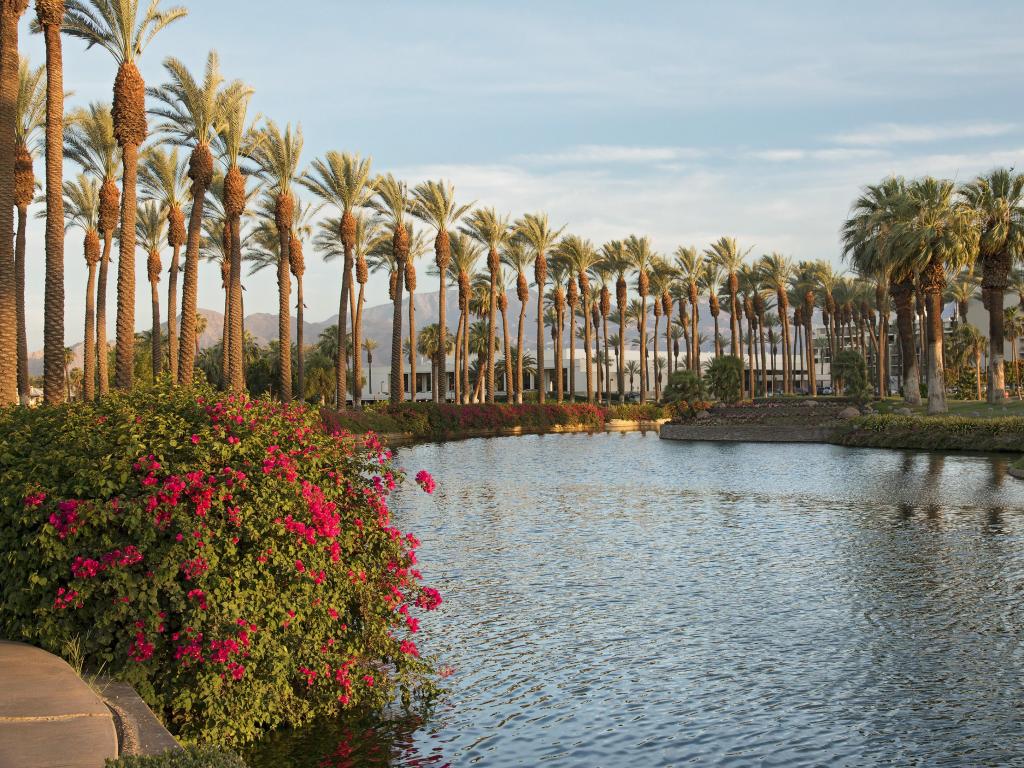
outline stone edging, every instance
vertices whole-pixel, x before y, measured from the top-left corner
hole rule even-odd
[[[742,442],[788,443],[830,443],[836,431],[834,427],[816,427],[748,424],[726,425],[706,425],[666,424],[661,427],[659,434],[662,439],[685,441]]]

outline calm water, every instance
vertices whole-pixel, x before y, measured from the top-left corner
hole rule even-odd
[[[486,439],[403,449],[399,459],[408,470],[430,469],[440,485],[432,498],[411,487],[394,499],[400,524],[421,536],[425,576],[442,590],[446,602],[424,625],[428,650],[455,668],[448,696],[424,719],[396,716],[375,722],[321,725],[303,732],[274,734],[252,757],[254,766],[573,766],[1024,765],[1024,483],[1006,475],[1006,459],[864,450],[812,445],[774,446],[671,443],[650,434],[627,433]]]

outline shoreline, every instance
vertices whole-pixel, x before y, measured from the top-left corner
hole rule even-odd
[[[479,438],[557,434],[612,432],[658,431],[669,419],[649,420],[622,420],[614,419],[607,422],[601,427],[590,425],[553,425],[547,428],[511,427],[478,428],[427,436],[420,436],[410,432],[383,432],[375,433],[382,443],[390,447],[396,447],[443,442],[458,441]]]

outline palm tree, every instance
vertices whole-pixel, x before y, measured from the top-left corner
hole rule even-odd
[[[75,110],[69,118],[65,133],[64,157],[77,163],[86,174],[100,181],[100,204],[98,224],[103,243],[96,284],[96,322],[94,332],[96,337],[98,392],[104,396],[109,390],[106,307],[108,275],[113,239],[119,223],[120,192],[117,185],[120,164],[118,160],[119,149],[114,135],[112,114],[109,105],[94,102],[86,109]]]
[[[505,264],[515,271],[517,297],[520,304],[520,309],[517,333],[517,339],[514,381],[514,394],[516,403],[523,403],[523,380],[524,371],[523,366],[525,322],[526,309],[529,298],[529,290],[526,272],[534,261],[535,253],[521,237],[514,237],[507,244],[502,255],[502,259]]]
[[[553,314],[551,318],[553,350],[554,354],[555,392],[557,402],[562,402],[564,395],[563,358],[564,360],[563,343],[564,318],[566,303],[566,295],[564,285],[569,272],[568,267],[562,260],[557,259],[547,265],[552,285],[549,295],[550,303]]]
[[[782,330],[781,336],[783,363],[783,392],[790,395],[793,391],[793,380],[791,364],[791,343],[788,286],[794,272],[792,259],[776,252],[763,256],[759,263],[760,276],[765,287],[775,292],[778,315]]]
[[[368,391],[371,396],[373,395],[372,368],[373,360],[373,352],[378,346],[378,342],[372,338],[367,337],[363,339],[362,346],[365,351],[366,355],[368,379]]]
[[[957,315],[952,322],[959,324],[967,323],[967,317],[969,302],[977,296],[981,280],[969,270],[964,270],[951,281],[944,296],[944,301],[951,301],[955,303],[957,308]]]
[[[813,397],[817,397],[817,380],[815,366],[815,345],[813,327],[813,315],[817,301],[818,279],[818,266],[816,262],[808,261],[800,261],[795,270],[791,284],[799,302],[800,318],[803,325],[803,342],[808,389],[808,393]]]
[[[630,360],[625,367],[625,372],[628,374],[630,391],[632,392],[634,388],[634,378],[637,374],[641,373],[641,369],[636,361]]]
[[[739,314],[741,310],[738,301],[738,272],[746,256],[752,249],[740,250],[734,237],[722,237],[704,251],[709,260],[721,267],[726,276],[726,286],[730,299],[730,308],[731,354],[742,360],[742,354],[739,347]]]
[[[178,347],[177,316],[178,312],[177,287],[181,249],[186,243],[186,233],[183,208],[186,193],[187,167],[179,157],[178,148],[168,150],[153,146],[142,153],[139,171],[140,198],[144,201],[156,201],[161,207],[168,223],[167,242],[173,253],[169,270],[167,315],[168,368],[172,382],[177,381]]]
[[[415,268],[415,260],[426,254],[429,248],[426,238],[422,232],[414,230],[413,225],[408,225],[409,244],[405,260],[405,285],[408,295],[409,339],[416,339],[415,312],[414,296],[417,285],[417,276]],[[410,344],[409,353],[409,359],[410,371],[409,375],[410,387],[410,400],[415,402],[417,391],[417,376],[416,361],[417,349]]]
[[[603,354],[602,359],[604,370],[604,392],[606,403],[611,405],[610,390],[610,356],[608,352],[609,337],[608,332],[608,322],[611,311],[611,293],[608,286],[615,271],[611,267],[604,257],[604,247],[602,246],[601,257],[591,269],[591,273],[599,282],[594,309],[596,311],[595,322],[600,324],[603,334]],[[599,369],[598,379],[599,391],[601,386],[601,374]]]
[[[152,369],[154,382],[158,380],[161,372],[162,354],[162,345],[159,296],[159,282],[161,270],[160,250],[162,245],[165,216],[161,206],[152,199],[139,207],[136,221],[137,237],[141,245],[147,254],[147,273],[151,288],[152,324],[151,338],[152,352]]]
[[[486,394],[488,402],[493,403],[495,395],[495,329],[497,305],[497,280],[500,269],[500,252],[507,243],[512,234],[507,216],[500,215],[492,208],[481,208],[475,210],[466,218],[466,222],[462,229],[465,233],[479,241],[488,251],[488,268],[490,276]]]
[[[707,265],[704,259],[699,256],[695,246],[685,247],[680,246],[674,253],[677,268],[680,273],[682,281],[686,287],[691,309],[691,318],[690,322],[692,350],[690,357],[692,370],[699,373],[700,367],[700,349],[698,343],[699,315],[699,297],[707,271]]]
[[[616,306],[620,331],[617,335],[616,354],[618,395],[620,404],[625,403],[625,372],[626,314],[628,306],[628,287],[626,277],[628,273],[632,268],[631,262],[626,253],[624,242],[617,240],[612,240],[602,245],[602,254],[603,260],[608,269],[616,275]]]
[[[244,315],[242,305],[241,266],[242,257],[241,240],[241,219],[248,201],[246,182],[239,164],[248,139],[247,112],[252,91],[247,89],[226,107],[217,137],[218,153],[226,171],[223,180],[223,197],[224,211],[231,244],[228,278],[229,301],[231,321],[228,336],[228,387],[232,392],[239,393],[245,390],[244,345]],[[283,339],[279,338],[277,369],[278,375],[278,396],[287,403],[291,396],[290,334],[286,333]],[[290,299],[290,290],[284,301],[286,315]],[[285,282],[291,287],[286,274]]]
[[[44,35],[46,51],[45,142],[46,170],[46,223],[45,246],[46,275],[44,294],[44,399],[51,404],[64,400],[63,374],[64,324],[64,219],[62,185],[63,181],[63,140],[64,98],[61,29],[65,13],[64,0],[35,0],[36,20]]]
[[[946,269],[958,271],[969,264],[978,244],[978,231],[973,225],[974,213],[953,203],[955,190],[953,182],[926,177],[912,183],[907,190],[907,202],[911,214],[894,228],[891,245],[899,260],[899,267],[916,273],[925,296],[928,325],[928,414],[945,413],[947,409],[942,354],[943,338],[942,295],[946,285]]]
[[[444,181],[427,181],[416,186],[412,192],[413,201],[412,214],[434,228],[435,234],[434,247],[436,264],[440,281],[438,311],[439,338],[437,346],[438,351],[447,351],[447,319],[446,315],[448,266],[451,258],[450,237],[449,231],[471,209],[473,204],[457,205],[454,201],[454,186]],[[443,403],[447,398],[447,375],[441,375],[438,390],[435,395]],[[445,360],[440,361],[442,373],[445,369]]]
[[[15,127],[17,119],[16,108],[19,85],[18,24],[27,6],[27,0],[10,0],[0,4],[0,230],[9,236],[0,237],[0,406],[18,403],[17,297],[14,241],[10,235],[14,232],[16,142]]]
[[[1019,256],[1024,248],[1024,174],[1014,173],[1012,169],[998,168],[961,187],[960,194],[975,214],[980,231],[978,259],[982,270],[982,288],[986,292],[989,317],[989,342],[988,402],[999,402],[1005,397],[1004,376],[1004,332],[1002,328],[1004,297],[1014,256]]]
[[[157,129],[172,144],[191,148],[187,174],[191,180],[191,207],[186,238],[183,281],[179,352],[177,366],[177,382],[190,385],[193,376],[196,343],[199,333],[195,325],[197,315],[199,251],[206,196],[213,182],[214,166],[211,143],[221,131],[232,102],[248,94],[248,89],[237,80],[224,87],[217,54],[210,51],[202,81],[197,81],[182,63],[174,58],[166,58],[163,65],[170,79],[167,83],[148,92],[158,103],[150,112],[162,120]]]
[[[910,405],[920,404],[920,372],[918,364],[911,306],[914,289],[914,272],[901,266],[901,258],[893,249],[892,235],[895,228],[907,218],[909,211],[905,181],[900,177],[890,177],[875,185],[867,185],[854,203],[841,232],[844,257],[848,257],[859,274],[877,277],[876,308],[881,314],[878,335],[878,376],[880,397],[885,395],[887,380],[888,312],[883,310],[889,285],[895,303],[902,364],[904,399]]]
[[[347,335],[347,313],[352,286],[353,255],[355,240],[355,209],[367,206],[375,189],[370,176],[371,158],[362,159],[359,155],[330,151],[321,159],[314,160],[309,171],[298,181],[325,203],[335,206],[340,213],[340,236],[344,251],[338,327],[338,347],[342,348],[342,341]],[[336,366],[336,383],[335,406],[343,409],[347,396],[347,368],[343,355],[338,355]],[[394,242],[398,251],[407,244],[403,225],[395,227]],[[395,398],[395,382],[393,369],[391,398]],[[401,345],[399,336],[398,344],[399,354]],[[400,306],[398,320],[400,326]]]
[[[100,255],[98,225],[100,202],[98,181],[84,174],[79,174],[75,181],[64,181],[64,210],[67,223],[66,228],[78,227],[84,231],[83,251],[88,271],[86,297],[83,372],[83,398],[89,402],[95,398],[96,354],[94,330],[95,320],[95,292],[96,270]]]
[[[295,208],[295,200],[292,193],[293,183],[297,176],[303,141],[301,128],[286,125],[283,133],[274,121],[266,120],[262,128],[253,135],[247,154],[255,166],[256,175],[269,185],[269,191],[274,197],[275,206],[274,211],[275,223],[279,237],[279,244],[277,264],[279,301],[278,314],[278,351],[279,397],[286,403],[292,398],[290,339],[291,273],[290,254]],[[353,333],[358,337],[359,329],[353,328]]]
[[[545,367],[544,354],[546,341],[544,326],[544,304],[543,300],[547,278],[547,253],[554,247],[564,228],[552,229],[547,214],[543,213],[526,214],[514,223],[515,236],[523,241],[532,252],[534,267],[534,276],[538,299],[537,316],[537,380],[538,402],[543,404],[546,398]]]
[[[820,260],[816,262],[816,277],[821,291],[822,305],[822,313],[829,347],[833,358],[837,352],[837,304],[835,300],[834,293],[842,278],[833,268],[829,261]]]
[[[959,367],[971,365],[975,368],[976,388],[976,397],[979,401],[983,399],[982,379],[981,375],[982,359],[986,344],[986,339],[980,331],[969,323],[962,322],[953,329],[951,341],[951,350],[954,364]],[[1005,311],[1009,312],[1010,308]]]
[[[1011,348],[1011,360],[1014,370],[1014,381],[1016,393],[1019,400],[1023,397],[1020,379],[1020,372],[1017,351],[1017,344],[1018,340],[1024,332],[1024,318],[1017,307],[1009,307],[1004,310],[1004,329]]]
[[[25,268],[28,207],[33,201],[35,193],[35,182],[33,170],[33,158],[39,148],[39,131],[45,125],[47,101],[45,67],[33,69],[26,58],[21,57],[19,69],[19,85],[16,112],[15,138],[17,149],[14,176],[14,199],[18,214],[14,262],[15,268],[17,338],[17,377],[19,398],[22,405],[29,405],[28,353],[25,308]],[[62,397],[64,389],[62,382],[51,382],[48,391],[44,382],[44,390]],[[64,224],[60,221],[61,243],[62,249]],[[61,346],[63,346],[63,327],[60,328]]]
[[[580,295],[583,301],[582,311],[584,320],[584,360],[586,372],[587,401],[594,403],[594,389],[592,359],[592,317],[591,306],[592,294],[590,289],[589,272],[598,264],[600,257],[591,241],[575,235],[567,235],[560,242],[558,248],[559,257],[565,259],[575,275]]]
[[[462,232],[454,232],[449,234],[452,255],[451,270],[458,286],[459,294],[458,302],[460,313],[459,333],[461,333],[462,351],[456,346],[456,394],[462,396],[460,402],[469,402],[469,397],[470,313],[471,281],[476,269],[477,264],[483,252],[484,247]],[[459,371],[460,357],[462,366],[461,381]]]
[[[641,342],[641,371],[640,380],[641,384],[640,403],[645,402],[648,387],[647,374],[647,352],[646,343],[647,297],[649,293],[649,272],[654,255],[650,247],[648,236],[639,237],[631,234],[624,243],[624,250],[631,267],[637,274],[637,287],[642,310],[639,320],[639,330]]]
[[[111,53],[119,67],[114,86],[112,115],[115,137],[121,149],[123,190],[121,205],[121,236],[119,242],[117,332],[115,383],[119,388],[130,389],[133,382],[135,333],[134,324],[136,227],[135,220],[137,202],[136,187],[139,149],[146,137],[145,84],[135,62],[156,35],[169,24],[187,14],[184,8],[160,9],[159,0],[153,0],[140,17],[139,0],[68,0],[64,20],[64,33],[86,40],[88,47],[98,45]]]
[[[722,353],[721,335],[719,329],[720,304],[718,295],[722,287],[722,268],[709,260],[705,260],[701,283],[703,290],[708,296],[709,310],[714,322],[714,349],[716,358],[721,357]]]

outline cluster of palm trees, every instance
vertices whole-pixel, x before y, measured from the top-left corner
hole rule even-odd
[[[245,330],[242,272],[276,268],[279,302],[272,390],[284,401],[333,388],[333,402],[361,406],[364,352],[369,370],[375,340],[363,338],[363,310],[370,273],[386,273],[393,307],[390,399],[404,399],[406,365],[414,391],[418,353],[430,358],[434,399],[449,399],[446,360],[454,354],[454,401],[494,400],[499,391],[521,403],[528,374],[541,402],[547,397],[545,350],[549,337],[555,354],[550,389],[556,398],[575,397],[577,339],[581,339],[587,400],[611,399],[613,357],[618,398],[639,374],[641,398],[659,396],[666,375],[683,367],[699,372],[703,347],[738,357],[745,370],[744,395],[817,391],[815,365],[823,350],[858,349],[872,363],[880,395],[888,392],[890,302],[894,302],[908,402],[920,398],[914,299],[927,360],[929,410],[944,411],[942,309],[948,274],[981,275],[984,302],[991,309],[988,398],[1003,398],[1003,299],[1024,226],[1023,177],[1001,169],[958,189],[949,181],[888,179],[864,190],[842,232],[843,245],[857,276],[839,275],[827,261],[797,262],[776,252],[753,259],[733,238],[723,237],[706,248],[678,247],[670,257],[655,252],[648,237],[633,235],[598,246],[533,212],[514,220],[492,208],[457,201],[453,185],[440,179],[411,186],[389,173],[375,175],[370,158],[332,150],[303,166],[301,128],[249,117],[250,86],[223,76],[215,51],[197,76],[174,57],[164,60],[166,83],[146,87],[136,62],[161,31],[188,11],[135,0],[35,0],[36,27],[45,35],[47,63],[36,70],[18,56],[18,25],[29,0],[3,0],[0,9],[0,228],[13,234],[0,240],[0,403],[27,402],[29,390],[24,287],[27,212],[35,192],[33,157],[45,154],[46,283],[44,309],[44,398],[59,403],[68,393],[64,336],[64,241],[66,230],[81,230],[88,273],[81,395],[86,399],[133,386],[138,368],[135,304],[137,250],[144,251],[153,312],[147,359],[153,375],[187,386],[199,370],[235,393],[250,388],[251,341]],[[112,101],[64,112],[62,34],[108,51],[116,66]],[[311,248],[324,259],[342,261],[337,327],[309,348],[303,338],[305,252]],[[215,372],[208,354],[200,359],[199,261],[220,264],[225,323]],[[432,273],[440,279],[438,315],[417,333],[415,311],[416,261],[433,252]],[[118,245],[113,376],[109,373],[106,297],[114,242]],[[531,283],[536,300],[536,359],[525,351]],[[520,308],[514,344],[509,330],[508,290],[515,290]],[[453,336],[448,328],[448,285],[456,287],[458,322]],[[705,304],[716,329],[711,340],[700,331],[701,304]],[[635,331],[640,363],[626,360],[626,341]],[[62,178],[65,158],[81,169],[74,179]],[[727,337],[718,334],[722,310],[730,317]],[[820,342],[813,321],[817,310],[826,328]],[[293,347],[290,332],[293,305],[299,334]],[[161,310],[161,279],[166,272],[166,306]],[[568,333],[568,382],[562,373]],[[317,357],[307,372],[307,350]]]

